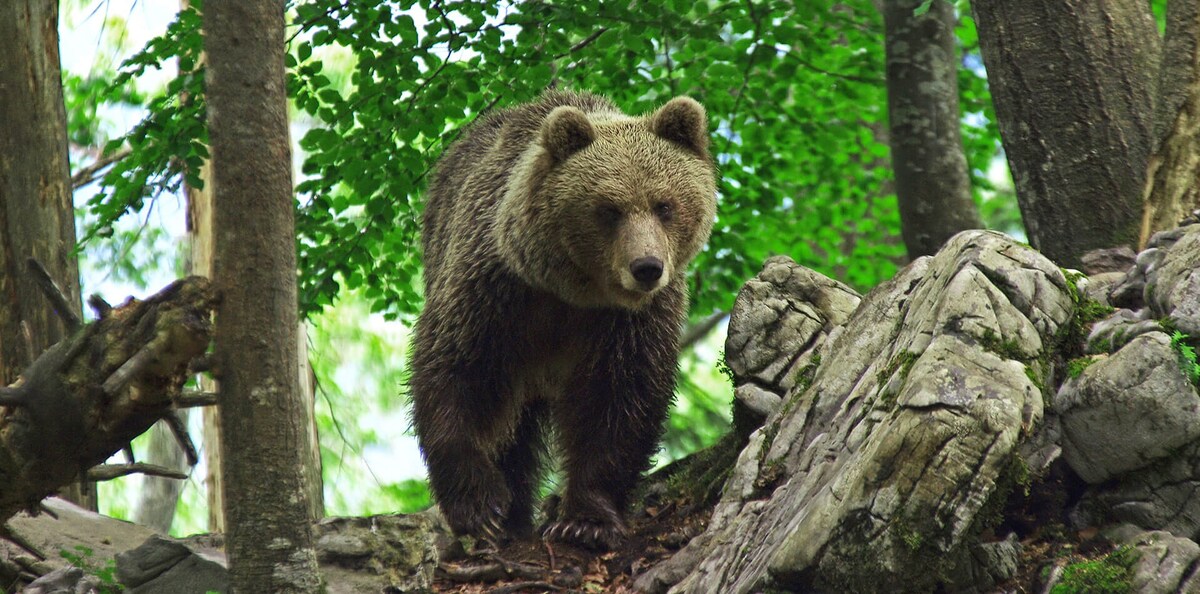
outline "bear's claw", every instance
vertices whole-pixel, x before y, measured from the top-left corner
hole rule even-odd
[[[443,505],[442,512],[454,533],[460,535],[468,535],[483,539],[495,544],[500,544],[505,538],[507,531],[503,528],[506,516],[502,506],[498,504],[493,504],[482,509],[453,509]]]
[[[547,540],[567,542],[598,550],[610,550],[619,546],[626,536],[623,527],[609,523],[578,519],[552,522],[545,527],[542,532],[543,538]]]

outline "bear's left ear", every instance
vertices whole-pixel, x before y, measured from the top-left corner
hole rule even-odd
[[[703,106],[691,98],[681,96],[670,100],[654,113],[651,120],[651,130],[660,137],[678,143],[700,155],[706,157],[709,143],[706,112]]]
[[[560,106],[550,112],[543,124],[541,134],[541,142],[557,163],[591,144],[596,139],[596,131],[585,113],[579,109],[571,106]]]

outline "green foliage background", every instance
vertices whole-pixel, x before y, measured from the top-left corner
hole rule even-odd
[[[379,436],[358,422],[361,418],[398,412],[401,400],[405,337],[380,333],[382,319],[409,321],[422,305],[419,227],[423,185],[438,157],[479,114],[532,99],[549,86],[607,94],[628,113],[645,113],[676,95],[691,95],[707,107],[721,176],[718,216],[711,241],[692,267],[693,317],[728,310],[741,284],[771,255],[782,254],[864,291],[892,275],[904,258],[887,141],[882,20],[868,0],[607,2],[598,0],[509,2],[432,0],[389,2],[297,0],[289,3],[288,86],[298,133],[297,222],[301,308],[312,323],[313,362],[321,385],[318,408],[327,481],[372,482],[362,452],[381,444]],[[109,275],[145,282],[147,267],[159,266],[128,246],[155,235],[150,224],[130,224],[129,212],[145,215],[155,201],[174,194],[184,181],[200,186],[199,168],[207,154],[199,13],[203,4],[195,0],[169,27],[117,68],[66,80],[73,142],[112,153],[130,148],[86,199],[83,257],[110,267]],[[1003,162],[969,6],[957,1],[962,66],[959,73],[963,134],[976,197],[988,226],[1019,235],[1021,227]],[[716,370],[721,338],[717,335],[688,352],[681,365],[680,398],[665,441],[664,462],[713,442],[727,428],[730,389]],[[330,511],[353,513],[417,508],[428,500],[422,484],[371,484],[368,499],[330,492]],[[141,106],[146,119],[112,140],[96,132],[99,104]],[[139,92],[140,81],[177,63],[180,73],[152,91]],[[370,385],[340,385],[347,368],[368,378]]]
[[[882,22],[870,1],[621,3],[590,0],[578,2],[351,2],[312,0],[292,3],[287,88],[308,126],[299,143],[304,152],[297,213],[302,307],[309,315],[332,303],[343,289],[362,289],[373,310],[393,317],[416,313],[421,305],[419,231],[422,186],[438,156],[480,113],[532,99],[549,86],[604,93],[630,113],[645,113],[673,96],[686,93],[708,108],[722,175],[719,212],[712,240],[692,269],[694,312],[728,309],[740,284],[771,254],[785,254],[863,290],[890,276],[903,257],[887,147]],[[88,236],[110,233],[112,222],[159,191],[175,189],[181,176],[196,184],[204,150],[202,69],[185,72],[199,63],[199,18],[194,9],[183,12],[169,30],[124,64],[113,88],[168,61],[181,60],[185,71],[148,103],[152,115],[125,137],[111,141],[109,151],[127,143],[135,152],[105,176],[105,189],[88,203],[97,220]],[[984,201],[990,186],[985,175],[999,148],[971,20],[964,3],[959,33],[965,58],[960,78],[965,144],[984,214],[997,226],[1011,228],[1016,218],[1010,201]]]

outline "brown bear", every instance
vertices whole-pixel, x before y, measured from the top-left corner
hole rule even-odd
[[[707,241],[715,213],[715,166],[708,153],[707,115],[700,104],[686,97],[675,98],[645,117],[627,117],[605,98],[590,94],[549,91],[535,102],[483,116],[440,160],[429,186],[423,220],[425,307],[416,326],[410,378],[414,424],[428,468],[433,493],[453,531],[494,540],[529,534],[546,439],[552,437],[560,451],[567,484],[543,536],[599,548],[615,546],[627,532],[622,515],[631,491],[655,451],[674,392],[679,332],[688,312],[684,269]]]

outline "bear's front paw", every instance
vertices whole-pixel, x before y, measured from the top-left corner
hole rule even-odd
[[[505,536],[504,524],[506,516],[507,501],[500,498],[488,498],[475,501],[445,502],[441,504],[441,510],[449,525],[455,534],[472,536],[485,539],[495,544],[499,544]]]
[[[542,531],[543,538],[547,540],[566,542],[597,550],[613,550],[622,543],[627,535],[627,530],[622,524],[605,521],[586,519],[565,519],[547,524]]]

